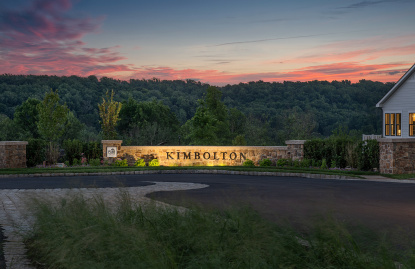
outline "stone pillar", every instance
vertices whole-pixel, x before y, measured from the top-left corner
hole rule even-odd
[[[304,156],[304,144],[306,140],[288,140],[284,142],[287,144],[287,158],[293,160],[303,160]]]
[[[26,161],[26,145],[29,143],[25,141],[0,141],[0,168],[27,168]]]
[[[381,138],[376,140],[379,142],[380,157],[379,161],[380,169],[380,173],[391,174],[398,174],[415,173],[415,138],[397,138],[393,139],[389,138]]]
[[[103,148],[103,157],[104,161],[108,161],[108,163],[113,163],[116,158],[121,156],[121,148],[122,140],[102,140]]]

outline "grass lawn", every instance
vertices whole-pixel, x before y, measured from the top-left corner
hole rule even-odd
[[[35,203],[37,221],[32,232],[25,241],[31,261],[43,268],[272,268],[396,268],[396,261],[406,266],[398,268],[415,268],[415,256],[412,250],[396,251],[390,246],[384,236],[380,236],[368,230],[360,232],[330,218],[325,219],[312,226],[308,232],[299,232],[288,226],[276,225],[265,220],[250,208],[239,208],[223,211],[204,211],[194,208],[181,212],[173,208],[141,207],[133,205],[127,194],[119,193],[119,208],[115,210],[109,209],[99,197],[93,202],[87,202],[83,197],[77,196],[63,201],[56,207],[44,202]]]

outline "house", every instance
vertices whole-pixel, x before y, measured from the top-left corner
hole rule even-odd
[[[415,63],[400,79],[394,86],[375,106],[383,109],[383,131],[382,136],[385,138],[390,138],[394,139],[399,138],[415,138]]]
[[[415,173],[415,63],[399,80],[389,92],[377,103],[376,107],[381,107],[383,111],[383,129],[382,138],[378,138],[380,155],[379,164],[381,173],[399,174],[408,173]]]

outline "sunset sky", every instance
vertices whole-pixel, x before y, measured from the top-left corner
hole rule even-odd
[[[364,79],[386,82],[395,82],[415,63],[415,0],[375,0],[371,1],[351,0],[308,0],[288,1],[266,0],[153,0],[149,1],[131,0],[112,1],[106,0],[14,0],[0,2],[0,74],[44,74],[51,75],[106,76],[124,80],[133,79],[191,79],[215,85],[222,85],[261,80],[268,81],[350,80],[354,82]]]

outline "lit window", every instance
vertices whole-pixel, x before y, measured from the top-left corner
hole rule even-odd
[[[409,135],[411,136],[415,136],[415,113],[409,113]]]
[[[390,134],[390,115],[389,113],[385,113],[385,136],[389,136]]]
[[[385,113],[385,136],[401,136],[401,113]]]

